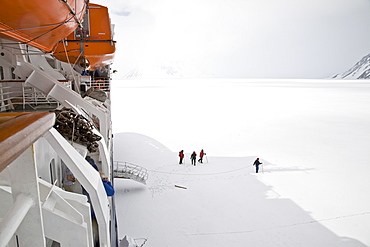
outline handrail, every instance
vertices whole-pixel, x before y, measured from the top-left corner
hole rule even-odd
[[[93,77],[92,81],[91,79],[91,83],[92,84],[88,85],[99,89],[103,91],[108,92],[110,91],[110,78],[108,77]]]
[[[114,161],[113,164],[114,174],[115,178],[123,178],[132,179],[139,182],[146,184],[146,180],[148,179],[148,173],[146,168],[127,162],[118,161]]]
[[[55,101],[53,98],[49,97],[36,88],[30,85],[26,85],[24,80],[0,80],[0,111],[13,110],[17,108],[17,106],[21,106],[24,111],[27,105],[33,109],[34,109],[40,105],[54,105],[59,106],[59,102]],[[10,85],[10,83],[19,83],[19,87],[15,88]]]
[[[31,145],[53,127],[55,120],[55,114],[48,112],[24,113],[0,113],[0,148],[1,152],[0,165],[0,172],[4,169],[21,154]]]

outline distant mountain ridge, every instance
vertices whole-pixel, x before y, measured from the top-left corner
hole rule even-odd
[[[338,74],[332,77],[334,79],[370,79],[370,54],[369,54],[365,56],[350,69],[345,72],[341,74]]]
[[[185,68],[184,64],[177,62],[172,61],[164,62],[157,62],[159,61],[142,64],[136,67],[127,72],[124,77],[125,79],[152,78],[182,78],[186,75],[190,75],[194,77],[199,76],[196,72]],[[346,79],[350,80],[359,79],[370,79],[370,54],[365,56],[351,68],[345,72],[329,77],[329,79]],[[213,75],[202,73],[201,77],[212,77]]]
[[[124,77],[125,79],[144,78],[179,78],[183,77],[184,69],[182,65],[176,62],[170,62],[166,63],[160,62],[154,62],[151,64],[144,64],[137,67],[129,71]]]

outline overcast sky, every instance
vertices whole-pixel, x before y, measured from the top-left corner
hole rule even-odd
[[[346,71],[364,56],[370,53],[370,0],[186,0],[99,0],[93,2],[109,7],[112,21],[115,25],[115,39],[117,43],[117,51],[113,68],[119,71],[114,79],[119,79],[137,70],[145,77],[160,77],[169,73],[175,76],[190,77],[228,77],[251,78],[323,78]]]

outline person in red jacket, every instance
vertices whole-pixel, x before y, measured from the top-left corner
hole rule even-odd
[[[179,153],[179,155],[180,159],[179,164],[183,164],[182,163],[184,156],[184,152],[182,149]]]
[[[207,154],[203,152],[205,151],[202,149],[199,155],[200,158],[199,158],[198,162],[203,163],[203,156]]]

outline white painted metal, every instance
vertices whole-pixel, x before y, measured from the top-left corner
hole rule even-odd
[[[57,193],[52,190],[51,190],[45,201],[43,202],[42,207],[43,210],[51,211],[58,214],[63,215],[65,218],[75,222],[78,224],[83,224],[84,220],[82,214],[79,212],[74,208],[65,200]]]
[[[16,199],[13,205],[1,222],[0,225],[0,246],[6,246],[13,236],[23,220],[26,216],[30,208],[32,207],[33,203],[31,198],[24,195],[25,194],[20,194]]]
[[[101,171],[106,175],[109,177],[111,177],[111,170],[109,157],[110,157],[107,146],[105,142],[104,136],[95,128],[93,129],[93,133],[103,138],[99,141],[98,140],[99,147],[99,151],[100,157],[99,155],[99,160],[101,163],[101,167],[102,167]],[[66,101],[66,104],[71,108],[78,114],[83,115],[85,115],[82,111],[72,104],[70,102]],[[83,155],[84,157],[87,155]]]
[[[102,106],[97,101],[93,104],[85,100],[77,93],[71,90],[67,87],[60,83],[55,79],[36,67],[28,63],[24,63],[22,67],[28,67],[29,74],[26,82],[34,86],[49,96],[50,96],[59,101],[63,105],[68,106],[70,105],[65,105],[65,100],[73,104],[78,107],[82,108],[98,117],[100,126],[100,132],[103,136],[106,143],[108,140],[108,130],[110,122],[109,114],[107,109]]]
[[[106,240],[109,239],[109,202],[99,174],[61,135],[55,129],[51,129],[44,136],[57,152],[61,158],[77,179],[90,195],[91,202],[95,213],[99,228],[100,244],[101,247],[110,247],[110,242]]]
[[[30,147],[7,167],[10,173],[10,181],[13,201],[17,200],[19,195],[25,196],[31,199],[33,203],[32,207],[29,210],[16,232],[18,239],[19,246],[36,246],[41,247],[45,246],[45,239],[41,209],[41,206],[39,194],[38,179],[34,155],[34,150],[32,145]],[[12,222],[8,222],[8,224],[12,224]]]
[[[0,247],[35,246],[39,247],[50,246],[53,241],[60,243],[62,247],[70,246],[87,247],[94,247],[93,221],[89,212],[92,204],[96,217],[101,247],[110,247],[110,213],[109,202],[99,174],[84,158],[87,152],[85,147],[76,151],[76,146],[72,146],[53,128],[37,141],[0,174]],[[79,73],[72,70],[70,74],[65,70],[61,70],[62,65],[59,61],[54,68],[49,63],[42,54],[35,56],[27,55],[23,52],[34,48],[20,49],[22,45],[17,46],[14,42],[14,49],[1,50],[7,55],[0,57],[0,65],[7,65],[6,78],[11,78],[10,68],[16,68],[14,72],[18,79],[24,80],[50,97],[60,102],[63,106],[75,108],[92,115],[99,119],[99,133],[103,138],[99,143],[99,159],[102,171],[107,175],[111,175],[110,164],[110,148],[111,134],[110,105],[109,99],[103,104],[93,99],[87,98],[83,99],[79,94],[71,90],[65,83],[57,80],[73,79],[79,82]],[[61,184],[62,173],[61,168],[61,158],[90,196],[91,206],[85,195],[67,192],[56,186]],[[12,106],[11,101],[0,98],[0,108],[9,110]],[[11,89],[22,89],[20,85],[13,83],[7,86]],[[11,93],[14,97],[19,94]]]
[[[82,215],[84,224],[86,224],[87,238],[88,246],[93,247],[93,238],[91,217],[90,210],[90,205],[87,201],[86,196],[79,194],[67,192],[58,187],[52,185],[48,183],[43,180],[39,179],[40,192],[40,196],[42,203],[46,200],[51,192],[56,193],[71,206]],[[69,240],[69,238],[65,232],[60,231],[61,228],[59,224],[58,227],[47,227],[47,225],[54,224],[55,226],[55,219],[47,217],[44,214],[44,222],[46,234],[47,237],[53,239],[58,240],[58,242],[63,242]],[[73,229],[74,226],[69,225],[67,229]],[[82,245],[76,245],[76,241],[74,241],[74,246],[84,246]],[[78,237],[82,237],[82,235]]]
[[[7,212],[11,207],[13,203],[12,198],[11,192],[11,188],[8,186],[2,186],[4,185],[0,186],[0,199],[1,197],[0,204],[0,218],[6,217],[5,216]],[[2,174],[7,170],[5,170],[0,174]]]
[[[60,160],[57,153],[56,152],[44,138],[40,138],[35,144],[34,142],[35,157],[35,161],[37,165],[37,170],[38,178],[40,178],[52,184],[58,179],[57,183],[60,187],[61,185],[62,173],[60,167],[61,167]],[[54,181],[52,181],[52,177],[50,171],[51,166],[55,166]]]
[[[27,58],[31,64],[34,64],[38,68],[57,80],[64,80],[65,78],[60,72],[52,68],[45,58],[40,54],[40,55],[25,55],[21,57],[23,58]],[[28,54],[29,53],[32,52],[33,54],[39,52],[38,48],[34,48],[31,46],[20,44],[21,50],[19,51],[23,51],[24,54],[26,50]],[[19,61],[20,60],[20,56],[18,56]],[[22,61],[27,61],[24,59],[22,59]],[[17,71],[15,71],[15,74],[17,74]]]
[[[43,56],[32,56],[32,64],[27,61],[25,55],[17,55],[16,60],[17,65],[14,73],[22,78],[27,78],[26,82],[29,83],[37,88],[48,96],[52,97],[62,104],[66,101],[70,102],[76,106],[80,107],[93,114],[99,119],[100,129],[100,134],[101,132],[107,144],[109,136],[108,136],[110,125],[110,117],[109,110],[96,100],[91,103],[84,99],[78,94],[58,81],[58,79],[65,79],[62,75],[52,69]]]
[[[111,177],[111,169],[109,157],[110,157],[107,146],[103,140],[105,140],[103,139],[99,141],[98,142],[99,146],[100,160],[102,163],[102,171],[107,177]],[[99,133],[97,131],[93,133]]]
[[[45,235],[49,238],[58,241],[63,247],[68,245],[73,246],[89,247],[88,231],[87,229],[88,225],[84,221],[83,215],[79,212],[73,207],[57,193],[51,190],[46,200],[43,204],[43,215],[45,231]],[[63,231],[57,230],[59,229],[63,229]]]

